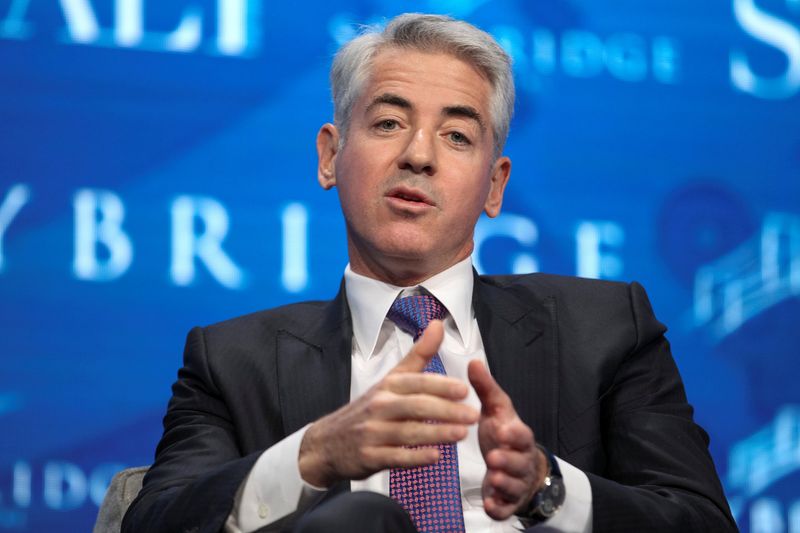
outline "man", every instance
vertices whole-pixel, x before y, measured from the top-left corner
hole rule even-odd
[[[331,72],[336,123],[323,125],[318,135],[319,181],[324,189],[337,188],[346,223],[349,260],[342,289],[332,302],[303,302],[191,331],[154,464],[126,517],[123,531],[252,531],[260,528],[305,531],[509,531],[538,526],[550,531],[727,531],[735,528],[707,450],[707,435],[695,424],[663,332],[640,286],[540,275],[478,278],[470,266],[474,227],[481,212],[498,215],[512,164],[502,153],[514,102],[509,58],[489,35],[463,22],[437,16],[403,15],[391,21],[383,32],[366,32],[338,52]]]

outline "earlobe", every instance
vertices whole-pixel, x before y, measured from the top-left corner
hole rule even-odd
[[[484,207],[484,211],[489,217],[494,218],[500,213],[505,189],[507,183],[510,176],[511,166],[511,161],[508,157],[504,156],[497,159],[493,166],[490,187],[486,202]]]
[[[333,188],[336,184],[335,161],[338,150],[339,140],[339,133],[337,128],[333,124],[327,123],[320,128],[317,136],[318,168],[318,181],[322,188],[326,190]]]

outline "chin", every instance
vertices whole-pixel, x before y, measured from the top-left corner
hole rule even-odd
[[[428,248],[403,246],[399,246],[395,247],[385,247],[379,251],[384,257],[401,262],[403,261],[420,263],[420,265],[432,257],[432,250]]]

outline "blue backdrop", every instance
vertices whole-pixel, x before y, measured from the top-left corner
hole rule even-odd
[[[0,505],[0,531],[89,531],[111,475],[122,467],[151,463],[171,383],[180,364],[184,336],[190,327],[295,300],[333,297],[346,262],[344,227],[335,196],[317,187],[314,137],[319,126],[332,116],[327,76],[331,56],[358,24],[379,22],[402,11],[440,12],[466,18],[495,35],[514,58],[519,98],[507,151],[515,163],[502,217],[477,227],[475,262],[484,273],[541,271],[643,282],[668,333],[698,419],[712,436],[711,448],[735,516],[744,531],[800,533],[800,89],[800,0],[654,0],[649,2],[584,0],[371,0],[280,2],[253,0],[60,0],[0,0]]]

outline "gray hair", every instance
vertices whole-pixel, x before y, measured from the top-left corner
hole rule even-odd
[[[400,15],[389,21],[384,30],[377,27],[366,27],[359,36],[345,44],[336,54],[331,70],[331,83],[334,107],[334,121],[341,133],[341,142],[344,143],[351,117],[353,107],[370,73],[372,60],[382,48],[401,48],[450,54],[472,65],[488,79],[493,89],[489,104],[496,157],[500,155],[506,140],[513,111],[515,94],[510,57],[489,34],[468,23],[445,16],[411,13]]]

